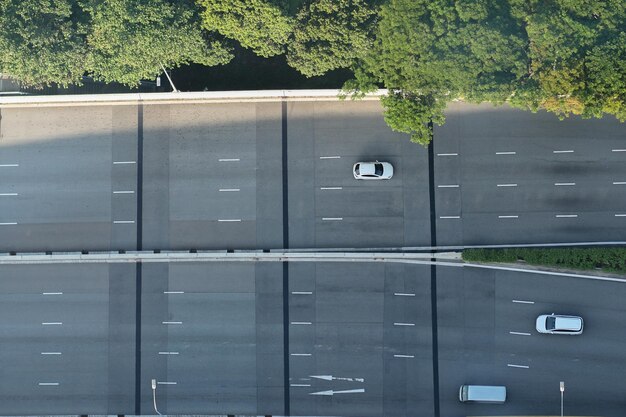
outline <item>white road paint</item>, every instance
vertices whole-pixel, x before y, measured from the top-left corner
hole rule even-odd
[[[177,382],[165,381],[158,381],[157,384],[162,385],[177,385]]]
[[[438,185],[438,188],[459,188],[459,185],[457,184],[449,184],[445,185]]]
[[[292,325],[310,325],[313,323],[309,322],[291,322]]]
[[[17,167],[19,167],[19,164],[0,164],[0,168]]]
[[[60,322],[42,322],[42,325],[46,326],[47,325],[61,325],[64,323]]]
[[[173,351],[161,351],[157,353],[160,355],[179,355],[179,352]]]
[[[293,356],[308,357],[313,355],[310,353],[291,353],[290,356]]]
[[[238,192],[241,190],[238,188],[226,188],[222,189],[219,189],[219,192]]]
[[[510,331],[509,333],[512,335],[518,335],[529,336],[532,334],[523,332],[518,332]]]
[[[218,219],[218,222],[240,222],[243,220],[241,219]]]
[[[415,293],[394,293],[394,296],[403,296],[414,297],[415,295]]]
[[[615,217],[626,217],[626,213],[618,213],[620,214],[615,214]]]
[[[415,324],[413,323],[398,322],[394,322],[393,325],[396,326],[415,326]]]
[[[526,365],[507,364],[508,367],[516,368],[520,368],[527,369],[530,367]]]
[[[497,184],[497,187],[517,187],[518,184],[516,183],[508,183],[504,184]]]
[[[39,382],[38,385],[41,386],[59,386],[59,383],[57,382]]]
[[[342,157],[340,156],[321,156],[318,158],[323,159],[339,159]]]
[[[344,188],[342,187],[320,187],[320,190],[341,190]]]
[[[394,353],[394,357],[397,358],[414,358],[414,355],[395,354]]]
[[[322,380],[329,381],[336,380],[352,382],[359,382],[363,383],[364,382],[364,378],[349,377],[335,377],[331,375],[310,375],[310,378],[320,379]]]
[[[135,222],[136,221],[128,220],[117,220],[112,222],[115,224],[134,224]]]
[[[518,300],[512,300],[513,303],[530,304],[535,304],[535,302],[534,301]]]
[[[612,149],[612,152],[626,152],[626,149]]]
[[[290,384],[291,387],[311,387],[311,384]]]
[[[219,162],[238,162],[241,160],[238,158],[221,158],[223,159],[218,159]]]
[[[113,164],[116,165],[121,165],[132,164],[136,164],[136,161],[114,161]]]
[[[323,216],[322,221],[341,221],[344,219],[340,217],[324,217]]]
[[[182,321],[163,321],[162,324],[167,325],[178,325],[182,324]]]
[[[42,295],[63,295],[63,292],[43,292]]]
[[[460,219],[460,216],[439,216],[440,219]]]
[[[310,295],[313,293],[309,291],[294,291],[293,290],[292,295]]]
[[[165,291],[162,293],[167,294],[183,294],[186,292],[182,291]]]
[[[573,182],[569,182],[567,183],[554,183],[555,186],[574,186],[577,184]]]
[[[332,390],[315,392],[314,393],[310,393],[310,395],[333,396],[335,394],[343,394],[360,393],[364,393],[366,389],[362,388],[361,389],[357,389],[343,390],[336,391]]]
[[[574,153],[574,150],[554,150],[553,153],[555,154],[570,153]]]
[[[498,218],[503,219],[510,219],[517,218],[520,216],[516,215],[499,215]]]
[[[560,215],[555,215],[556,218],[577,218],[578,216],[579,215],[571,214],[566,214],[568,215],[562,214],[558,214]]]
[[[514,155],[517,153],[514,151],[500,151],[502,152],[497,152],[494,154],[499,155]]]
[[[438,153],[437,156],[458,156],[458,153]]]
[[[41,355],[62,355],[62,352],[41,352]]]
[[[2,222],[1,224],[0,222],[0,226],[7,226],[16,225],[19,223],[15,222]]]
[[[616,181],[618,182],[613,182],[613,185],[626,185],[626,181]]]
[[[18,193],[0,193],[0,196],[18,196]]]
[[[135,192],[136,191],[128,190],[121,190],[119,191],[113,191],[113,194],[134,194]]]

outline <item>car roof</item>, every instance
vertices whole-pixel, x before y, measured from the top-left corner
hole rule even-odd
[[[569,317],[555,316],[556,320],[555,324],[556,330],[579,331],[581,327],[581,322],[579,318],[575,317]]]
[[[375,163],[369,162],[365,162],[360,164],[359,173],[362,175],[374,175],[375,173]]]

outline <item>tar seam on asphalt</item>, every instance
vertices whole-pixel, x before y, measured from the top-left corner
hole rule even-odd
[[[440,417],[439,394],[438,352],[437,310],[436,266],[432,263],[430,267],[431,277],[431,313],[432,341],[433,379],[434,413],[434,417]],[[430,215],[431,247],[435,248],[437,244],[436,235],[436,221],[435,198],[434,171],[434,147],[433,143],[434,137],[433,121],[429,121],[429,126],[431,133],[431,141],[428,147],[429,183],[430,211]],[[431,262],[437,259],[431,258]]]
[[[135,371],[135,415],[141,415],[141,304],[142,282],[142,266],[141,262],[136,262],[136,312]],[[136,217],[137,237],[137,250],[142,251],[142,224],[141,220],[142,210],[142,206],[143,158],[143,104],[138,104],[138,117],[137,121],[138,125],[137,165],[137,213]]]
[[[290,416],[290,386],[289,379],[290,375],[289,360],[289,286],[288,263],[283,261],[283,327],[284,373],[284,416]],[[283,249],[289,249],[288,211],[288,161],[287,120],[287,102],[283,100],[281,106],[282,152],[282,183],[283,213]]]

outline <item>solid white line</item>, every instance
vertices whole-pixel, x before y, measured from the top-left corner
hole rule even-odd
[[[626,149],[612,149],[612,152],[626,152]]]
[[[309,322],[291,322],[292,325],[310,325],[313,323]]]
[[[127,191],[113,191],[113,194],[133,194],[136,192],[129,190]]]
[[[238,158],[224,158],[222,159],[218,159],[219,162],[238,162],[241,160]]]
[[[626,185],[626,181],[619,181],[617,182],[613,182],[613,185]]]
[[[313,355],[309,353],[292,353],[289,355],[293,356],[297,356],[308,357]]]
[[[519,368],[528,369],[529,367],[530,366],[523,365],[507,364],[508,367]]]
[[[528,336],[532,335],[530,333],[518,332],[510,331],[509,333],[512,335],[521,335]]]
[[[397,358],[414,358],[414,355],[406,355],[398,354],[394,354],[394,357]]]
[[[413,297],[416,295],[413,293],[394,293],[394,296],[406,296]]]
[[[415,326],[415,324],[413,323],[394,322],[393,325],[396,326]]]
[[[517,183],[511,183],[509,184],[497,184],[497,187],[517,187]]]
[[[114,165],[129,164],[136,164],[136,161],[114,161],[113,163]]]
[[[61,295],[64,293],[62,292],[43,292],[42,295]]]
[[[186,292],[182,291],[165,291],[162,293],[167,294],[183,294]]]
[[[516,215],[499,215],[498,218],[502,219],[517,218],[520,216]]]
[[[177,382],[162,381],[158,381],[157,384],[162,385],[177,385]]]
[[[323,159],[339,159],[342,157],[340,156],[321,156],[318,158]]]
[[[532,301],[519,300],[512,300],[513,303],[531,304],[532,304],[536,303]]]
[[[169,351],[161,351],[157,353],[160,355],[179,355],[179,352]]]
[[[626,214],[615,214],[615,217],[626,217]]]
[[[218,219],[218,222],[240,222],[243,220],[239,219]]]
[[[460,219],[460,216],[441,216],[438,218],[443,219]]]
[[[172,324],[170,325],[177,325],[182,324],[182,321],[163,321],[162,324],[168,325]]]
[[[0,196],[18,196],[18,193],[0,193]]]
[[[0,223],[0,226],[6,226],[13,225],[17,225],[17,222],[3,222],[5,223]]]
[[[514,151],[505,151],[503,152],[497,152],[494,154],[499,155],[514,155],[517,153]]]
[[[438,153],[437,156],[458,156],[458,153]]]
[[[341,190],[344,188],[342,187],[320,187],[321,190]]]
[[[41,355],[62,355],[62,352],[41,352]]]
[[[309,384],[290,384],[291,387],[311,387],[311,385]]]
[[[438,185],[438,188],[459,188],[459,185],[457,184],[452,184],[448,185]]]
[[[576,218],[579,216],[577,215],[555,215],[556,218]]]
[[[37,384],[40,386],[57,386],[60,384],[57,382],[41,382]]]
[[[19,164],[0,164],[0,167],[19,167]]]
[[[232,188],[228,189],[219,189],[219,192],[238,192],[241,190],[238,188]]]
[[[117,221],[113,221],[113,224],[133,224],[136,222],[134,221],[123,221],[119,220]]]
[[[554,150],[553,152],[554,154],[567,153],[574,153],[574,150]]]
[[[293,290],[292,295],[311,295],[312,293],[313,292],[305,291],[294,291]]]
[[[340,217],[336,218],[332,218],[328,217],[329,218],[323,217],[322,220],[325,221],[341,221],[344,219]]]
[[[555,186],[574,186],[577,184],[572,182],[573,183],[554,183]]]
[[[42,322],[42,325],[62,325],[62,322]]]

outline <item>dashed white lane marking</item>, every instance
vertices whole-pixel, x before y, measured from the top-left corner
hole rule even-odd
[[[177,385],[177,382],[167,381],[158,381],[157,384],[162,385]]]
[[[520,216],[516,215],[499,215],[498,218],[503,219],[510,219],[517,218]]]
[[[403,296],[414,297],[415,295],[415,293],[394,293],[394,296]]]
[[[240,222],[243,220],[241,219],[218,219],[218,222]]]
[[[179,352],[173,351],[161,351],[157,353],[160,355],[179,355]]]
[[[310,295],[313,293],[309,291],[294,291],[293,290],[292,295]]]
[[[0,226],[7,226],[16,225],[19,223],[15,222],[2,222],[1,224],[0,222]]]
[[[136,221],[128,220],[116,220],[118,221],[113,221],[113,224],[134,224],[135,222]]]
[[[533,304],[535,303],[534,301],[518,300],[512,300],[513,303],[529,304]]]
[[[116,165],[135,164],[136,164],[136,161],[114,161],[113,164]]]
[[[318,158],[323,159],[339,159],[342,157],[340,156],[321,156]]]
[[[459,185],[457,184],[449,184],[445,185],[438,185],[438,188],[459,188]]]
[[[626,152],[626,149],[612,149],[612,152]]]
[[[63,295],[63,292],[43,292],[42,295]]]
[[[38,385],[41,386],[59,386],[59,383],[57,382],[39,382]]]
[[[165,291],[162,293],[167,294],[183,294],[186,292],[182,291]]]
[[[458,156],[458,153],[438,153],[437,156]]]
[[[512,335],[518,335],[529,336],[532,334],[523,332],[518,332],[510,331],[509,333]]]
[[[509,183],[505,184],[497,184],[497,187],[517,187],[518,184],[516,183]]]
[[[413,323],[396,322],[395,322],[392,324],[395,326],[415,326],[415,324]]]
[[[113,194],[134,194],[135,192],[131,190],[122,190],[118,191],[113,191]]]
[[[520,368],[527,369],[530,367],[526,365],[507,364],[508,367],[516,368]]]
[[[182,321],[163,321],[162,324],[167,325],[178,325],[182,324]]]
[[[615,214],[615,217],[626,217],[626,213],[618,213],[620,214]]]
[[[320,190],[341,190],[344,188],[342,187],[320,187]]]
[[[395,354],[394,353],[394,357],[397,358],[414,358],[414,355]]]
[[[310,353],[291,353],[290,356],[295,356],[308,357],[313,355]]]
[[[574,186],[577,184],[573,182],[569,182],[571,183],[554,183],[555,186]]]
[[[440,219],[460,219],[460,216],[439,216]]]
[[[313,323],[311,322],[291,322],[292,325],[310,325]]]
[[[0,193],[0,196],[18,196],[18,193]]]
[[[553,153],[555,154],[570,153],[574,153],[574,150],[554,150]]]
[[[238,162],[241,160],[238,158],[221,158],[223,159],[218,159],[219,162]]]
[[[62,352],[41,352],[41,355],[62,355]]]
[[[499,155],[514,155],[517,153],[514,151],[500,151],[502,152],[497,152],[494,154]]]
[[[341,221],[344,219],[340,217],[324,217],[323,216],[322,221]]]
[[[238,192],[241,190],[238,188],[226,188],[222,189],[219,189],[219,192]]]
[[[559,214],[554,216],[557,218],[577,218],[578,216],[579,215],[571,214]]]
[[[13,167],[19,167],[19,164],[0,164],[0,167],[4,168]]]
[[[60,322],[42,322],[42,325],[46,326],[47,325],[61,325],[64,323]]]
[[[309,384],[290,384],[291,387],[311,387],[311,385]]]
[[[613,185],[626,185],[626,181],[619,181],[617,182],[613,182]]]

